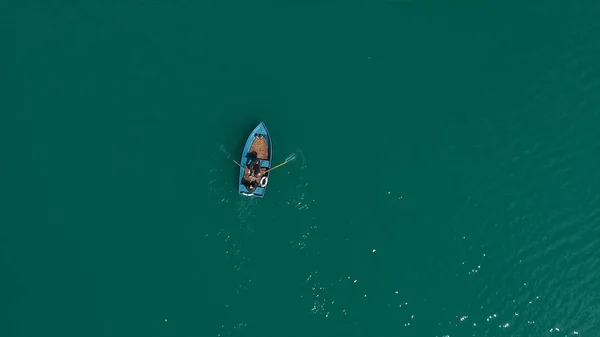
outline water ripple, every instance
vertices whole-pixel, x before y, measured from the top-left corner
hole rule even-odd
[[[511,143],[499,146],[491,139],[484,139],[477,147],[489,159],[479,165],[467,184],[469,195],[453,219],[455,223],[479,219],[481,225],[475,233],[456,233],[456,239],[466,252],[466,257],[460,263],[473,286],[477,288],[481,309],[454,313],[454,326],[472,334],[495,335],[496,331],[505,330],[516,336],[541,335],[573,336],[598,330],[600,300],[598,283],[600,262],[600,205],[600,182],[597,178],[600,167],[600,133],[596,131],[600,121],[600,69],[598,59],[600,48],[593,37],[600,31],[600,23],[573,31],[573,40],[556,66],[548,71],[545,83],[540,83],[530,102],[515,109],[512,124],[505,132],[513,139]],[[545,119],[525,119],[527,111],[546,111]],[[457,329],[440,328],[450,335]],[[441,328],[452,324],[440,322]],[[493,118],[485,123],[494,124]]]

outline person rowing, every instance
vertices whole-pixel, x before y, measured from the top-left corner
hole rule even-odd
[[[259,159],[255,159],[252,164],[251,170],[252,176],[258,177],[259,175],[260,177],[260,161]]]

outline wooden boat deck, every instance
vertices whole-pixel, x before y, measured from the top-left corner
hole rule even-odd
[[[268,160],[269,159],[268,155],[269,153],[266,138],[264,137],[256,137],[253,141],[249,152],[251,152],[255,151],[257,154],[257,158],[262,159]]]

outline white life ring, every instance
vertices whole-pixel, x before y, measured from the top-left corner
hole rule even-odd
[[[263,176],[260,181],[259,183],[260,187],[266,187],[266,186],[268,182],[268,177],[264,176]]]

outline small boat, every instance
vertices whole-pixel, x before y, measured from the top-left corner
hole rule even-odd
[[[252,197],[264,197],[269,178],[269,171],[271,170],[272,156],[272,144],[270,135],[264,123],[262,122],[256,126],[247,139],[242,153],[242,157],[240,163],[239,186],[239,194]]]

